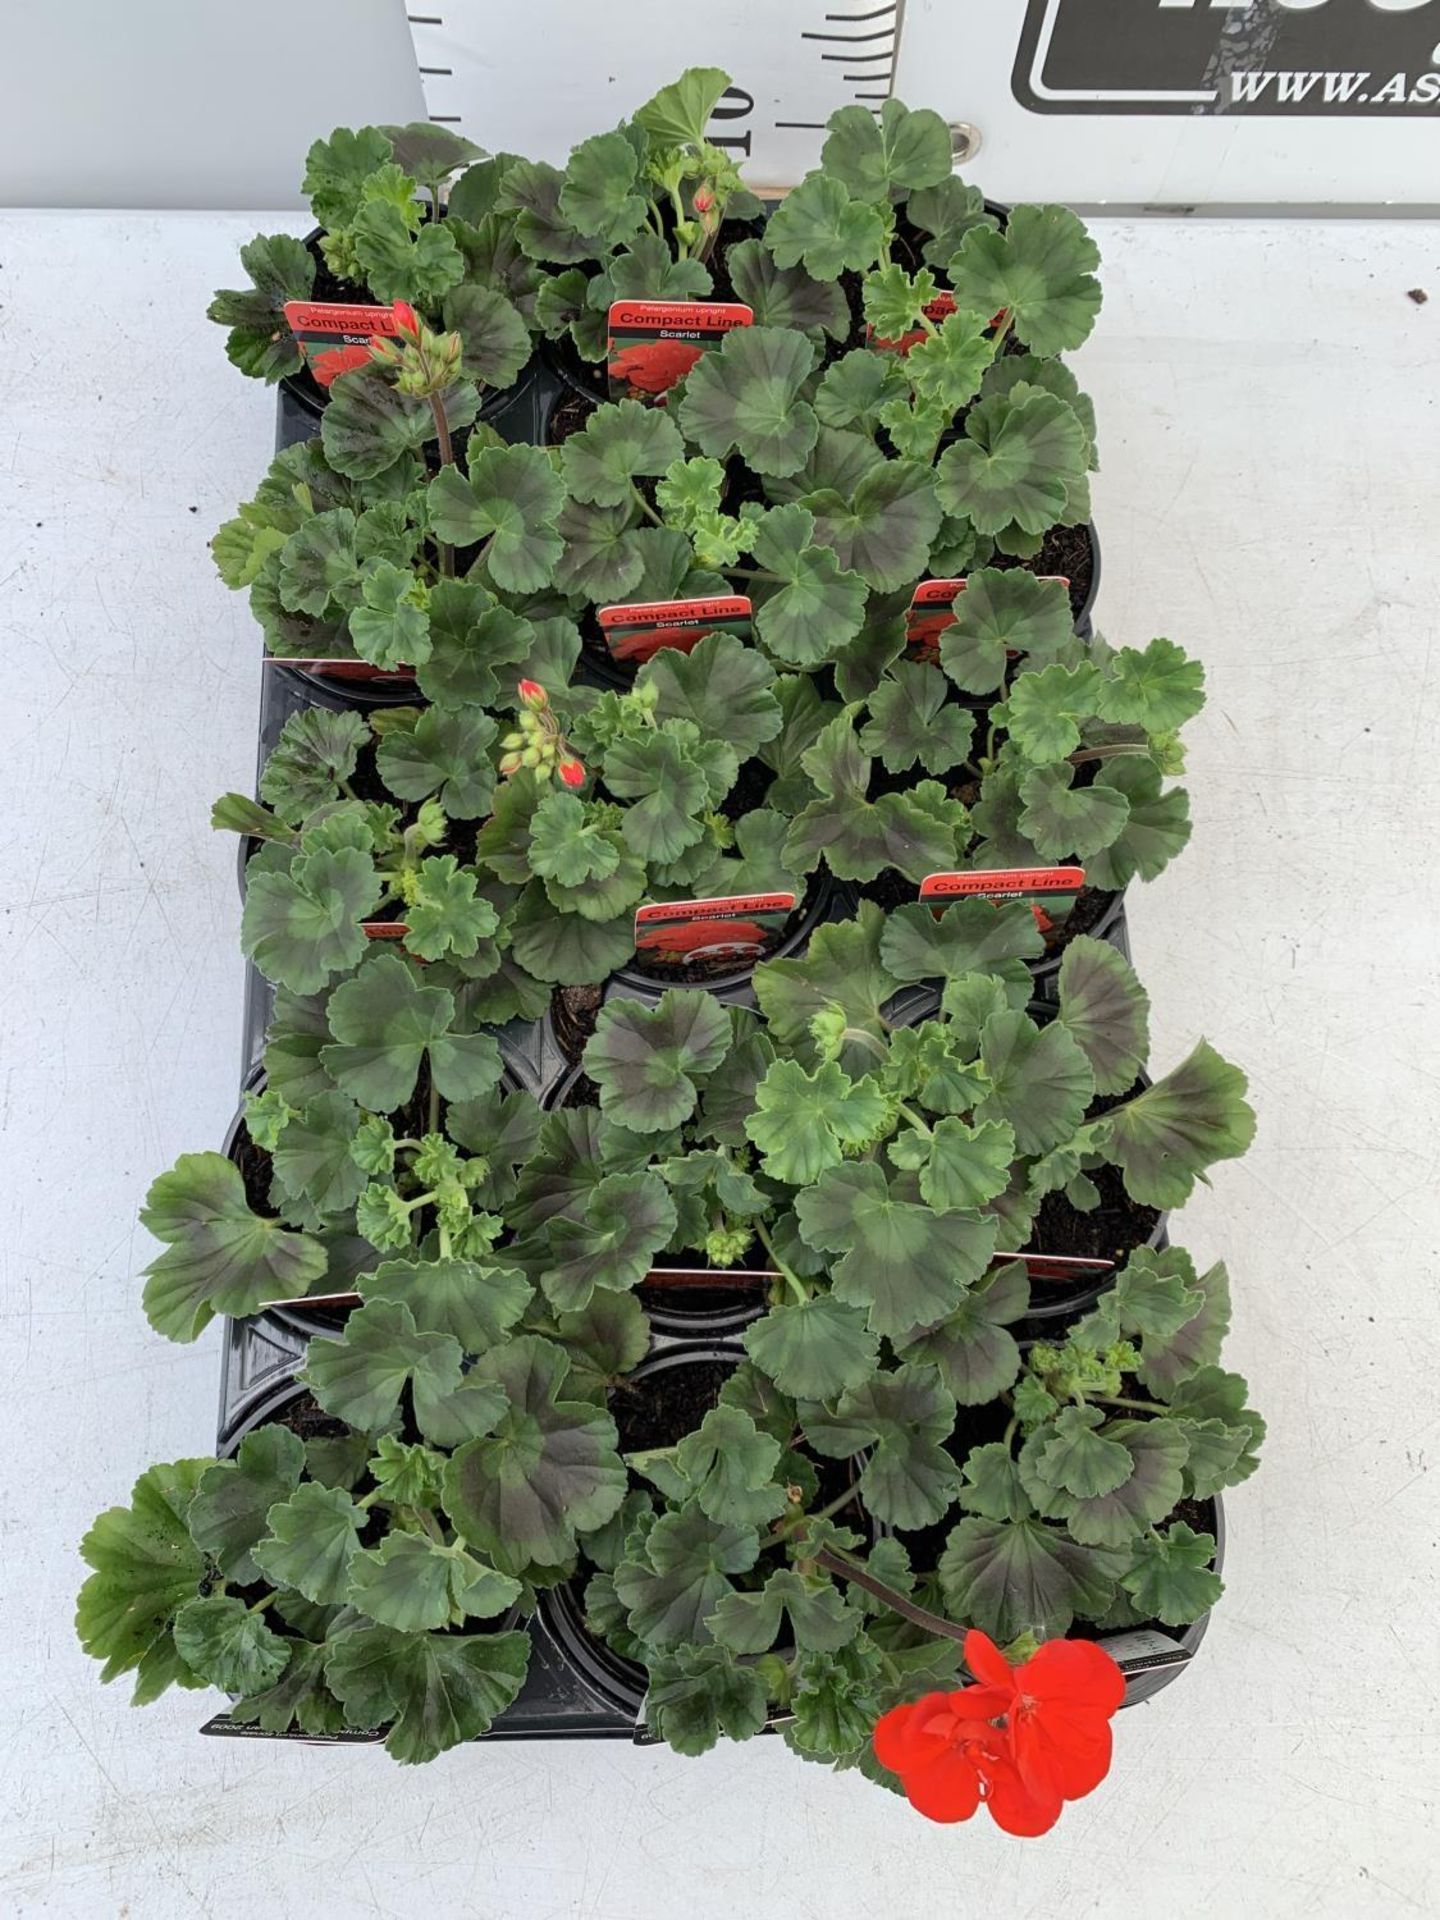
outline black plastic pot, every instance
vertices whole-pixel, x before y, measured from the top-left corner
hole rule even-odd
[[[1120,1662],[1126,1681],[1125,1709],[1147,1702],[1178,1678],[1196,1653],[1209,1627],[1211,1615],[1208,1611],[1185,1628],[1161,1628],[1141,1630],[1156,1641],[1172,1640],[1180,1651],[1174,1656],[1161,1646],[1152,1653],[1137,1652],[1128,1658],[1123,1644],[1138,1637],[1134,1630],[1100,1637],[1100,1643]],[[1217,1575],[1223,1572],[1226,1538],[1223,1500],[1217,1495],[1210,1504],[1213,1510],[1212,1531],[1216,1542],[1213,1568]]]

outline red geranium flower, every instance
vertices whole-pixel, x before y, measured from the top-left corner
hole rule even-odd
[[[1079,1799],[1093,1790],[1108,1773],[1112,1751],[1110,1719],[1124,1701],[1125,1681],[1115,1661],[1093,1642],[1059,1640],[1048,1642],[1029,1660],[1013,1668],[986,1634],[971,1630],[965,1642],[965,1661],[980,1682],[994,1689],[1010,1688],[1011,1698],[1005,1712],[1013,1757],[1023,1782],[1033,1792],[1053,1791],[1065,1800]]]
[[[559,779],[568,787],[577,788],[583,785],[586,775],[582,762],[576,758],[561,758],[558,764]]]
[[[949,1693],[936,1693],[889,1711],[877,1724],[872,1741],[877,1759],[900,1779],[910,1803],[933,1821],[956,1822],[970,1818],[983,1801],[1000,1828],[1015,1835],[1035,1836],[1053,1827],[1065,1800],[1083,1797],[1105,1776],[1111,1757],[1109,1720],[1124,1698],[1124,1680],[1112,1659],[1090,1642],[1048,1642],[1032,1659],[1013,1669],[987,1635],[971,1630],[965,1641],[966,1661],[979,1684]]]
[[[398,300],[392,303],[392,313],[399,329],[402,333],[418,338],[420,328],[420,324],[412,304],[402,300]]]

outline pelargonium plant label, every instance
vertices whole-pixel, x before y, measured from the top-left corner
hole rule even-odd
[[[772,1283],[781,1277],[777,1270],[740,1268],[678,1268],[665,1267],[652,1269],[641,1284],[658,1289],[707,1287],[740,1289],[749,1286]]]
[[[1096,1643],[1113,1659],[1127,1677],[1132,1675],[1188,1664],[1193,1652],[1167,1634],[1153,1628],[1143,1628],[1101,1637]]]
[[[378,1744],[386,1738],[385,1728],[373,1731],[357,1730],[344,1730],[332,1733],[308,1733],[289,1729],[277,1733],[262,1725],[237,1723],[227,1714],[214,1715],[198,1729],[203,1736],[239,1738],[280,1739],[294,1743],[318,1746],[340,1746],[354,1744]]]
[[[1045,867],[938,872],[929,875],[920,883],[919,899],[923,902],[968,898],[983,898],[999,901],[1045,896],[1077,894],[1085,885],[1085,870],[1077,866]]]
[[[665,647],[688,654],[703,640],[716,633],[728,633],[748,644],[751,638],[752,606],[749,596],[735,595],[686,600],[617,604],[598,609],[598,620],[607,645],[615,660],[643,663]]]
[[[261,664],[323,674],[328,677],[370,684],[412,684],[416,678],[413,670],[408,668],[395,670],[377,667],[367,661],[330,657],[314,657],[282,656],[266,654]]]
[[[399,326],[393,307],[291,300],[284,305],[284,315],[308,369],[319,385],[328,388],[339,375],[364,364],[370,359],[370,343],[375,337],[395,334]]]
[[[311,1294],[265,1300],[259,1303],[258,1311],[267,1311],[277,1308],[357,1307],[363,1304],[363,1296],[354,1290],[320,1294]]]
[[[769,937],[780,930],[797,903],[794,891],[784,891],[642,904],[635,913],[635,949],[653,964],[682,966],[692,962],[726,959],[746,960],[763,952]]]
[[[696,301],[650,301],[627,299],[614,301],[608,309],[607,372],[611,399],[631,399],[650,404],[663,404],[667,392],[690,371],[703,353],[722,344],[730,331],[753,324],[753,310],[743,303]]]
[[[402,940],[409,931],[408,923],[399,921],[364,920],[359,923],[367,939],[374,941]]]
[[[1081,1277],[1091,1273],[1100,1274],[1114,1271],[1115,1261],[1106,1258],[1021,1252],[1007,1253],[997,1251],[993,1257],[998,1262],[1017,1260],[1023,1262],[1031,1279],[1058,1281]]]
[[[906,652],[912,657],[932,665],[939,665],[939,637],[956,619],[953,604],[957,596],[967,589],[966,579],[931,579],[918,582],[905,618]],[[1057,581],[1068,590],[1070,583],[1067,576],[1036,576],[1043,581]],[[1006,648],[1007,659],[1015,657],[1015,650]]]

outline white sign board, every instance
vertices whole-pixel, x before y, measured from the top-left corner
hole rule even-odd
[[[1168,208],[1296,206],[1323,210],[1392,204],[1404,209],[1440,206],[1440,0],[989,0],[727,0],[716,8],[665,0],[626,0],[604,8],[568,0],[534,0],[501,10],[474,0],[412,0],[411,23],[430,112],[492,150],[510,148],[559,162],[576,139],[611,125],[687,64],[720,64],[736,81],[713,124],[758,187],[789,185],[817,160],[825,117],[844,102],[878,103],[891,89],[979,132],[980,154],[965,170],[999,200],[1061,198],[1072,204]]]

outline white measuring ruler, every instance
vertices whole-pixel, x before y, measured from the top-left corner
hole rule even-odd
[[[410,0],[408,13],[430,118],[460,131],[489,151],[512,150],[561,163],[576,140],[614,125],[689,65],[720,66],[735,83],[711,120],[712,137],[730,150],[755,188],[788,186],[817,162],[828,115],[849,102],[876,109],[893,88],[904,0],[730,0],[712,11],[670,0],[613,0],[609,8],[576,0],[519,0],[502,10],[488,0]]]

